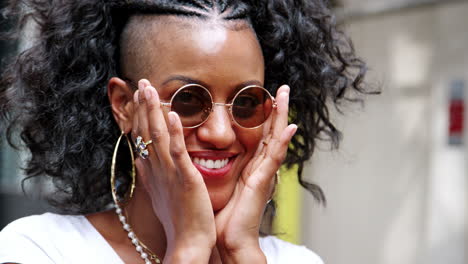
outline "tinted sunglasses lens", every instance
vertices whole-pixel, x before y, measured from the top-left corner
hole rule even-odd
[[[211,111],[212,103],[211,97],[207,90],[199,86],[194,85],[192,86],[188,86],[180,90],[173,98],[171,104],[171,110],[178,114],[184,127],[193,127],[198,125],[204,122],[208,117]]]
[[[273,102],[271,97],[268,92],[264,89],[259,87],[250,87],[243,90],[236,97],[233,102],[232,111],[233,116],[236,122],[241,126],[247,128],[251,128],[259,126],[263,124],[267,120],[271,113],[273,108]]]

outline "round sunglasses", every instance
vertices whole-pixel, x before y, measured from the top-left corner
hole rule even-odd
[[[161,105],[165,107],[170,107],[170,110],[175,112],[179,115],[183,128],[195,128],[207,121],[215,106],[223,106],[228,107],[231,118],[238,126],[249,129],[257,128],[264,124],[273,111],[277,106],[274,97],[263,87],[255,85],[250,85],[240,89],[229,103],[217,103],[213,101],[212,96],[208,89],[201,85],[197,84],[186,84],[179,88],[172,96],[169,102],[165,102],[161,101]],[[135,86],[134,82],[129,82],[131,86]]]

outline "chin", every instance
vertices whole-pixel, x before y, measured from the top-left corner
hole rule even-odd
[[[212,206],[214,212],[216,212],[224,208],[228,203],[231,197],[233,192],[232,191],[214,192],[209,191],[209,194]]]
[[[212,201],[213,212],[215,212],[215,213],[221,210],[225,207],[227,203],[221,204],[222,203],[216,204],[215,205]]]

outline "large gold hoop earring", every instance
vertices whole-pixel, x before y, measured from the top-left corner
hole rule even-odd
[[[136,176],[135,169],[134,155],[133,152],[132,145],[127,135],[122,131],[119,137],[115,146],[112,158],[111,171],[111,179],[110,177],[111,185],[111,190],[113,199],[115,204],[119,206],[123,206],[132,198],[135,187]],[[122,198],[118,198],[117,189],[115,185],[116,181],[116,176],[115,171],[117,155],[118,150],[122,136],[125,136],[130,151],[132,167],[131,172],[131,177],[132,181],[128,191],[126,193]]]

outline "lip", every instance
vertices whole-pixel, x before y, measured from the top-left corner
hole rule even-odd
[[[229,173],[236,158],[236,154],[229,152],[223,152],[203,151],[198,152],[189,152],[189,154],[192,159],[196,157],[206,159],[217,160],[229,158],[229,161],[225,167],[218,169],[209,169],[202,166],[192,161],[192,162],[202,175],[205,180],[218,180],[222,179]]]

